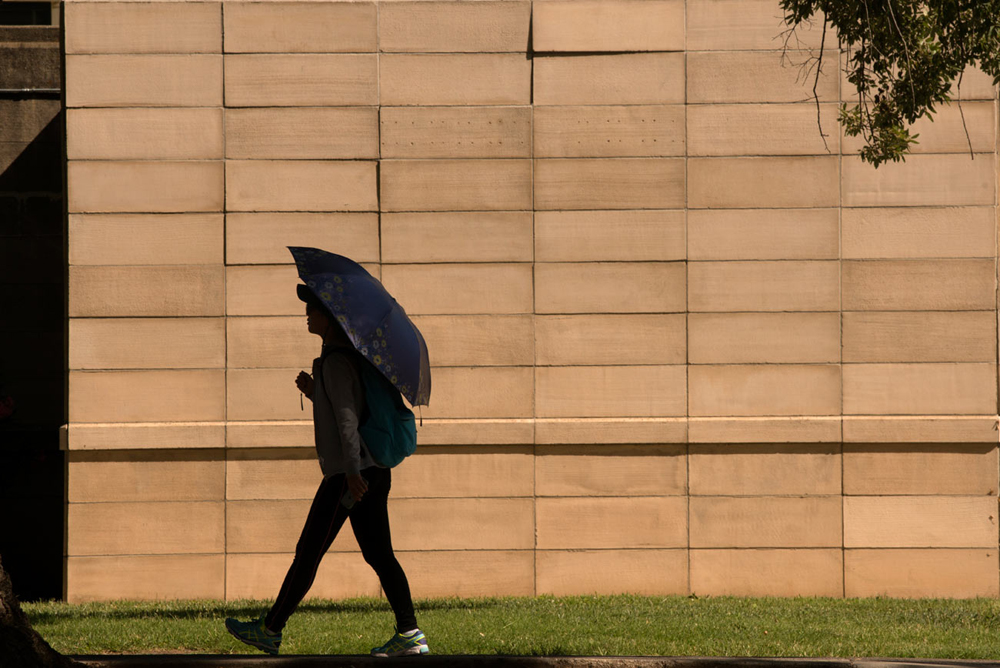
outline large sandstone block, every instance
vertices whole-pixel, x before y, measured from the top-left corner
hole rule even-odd
[[[783,58],[779,44],[778,49],[771,51],[720,51],[690,52],[687,56],[687,102],[691,104],[714,103],[809,103],[814,112],[813,91],[814,76],[802,77],[801,64],[811,57],[809,51],[792,51],[789,58]],[[826,63],[815,90],[820,102],[836,102],[839,98],[839,70],[836,66],[837,51],[825,51],[824,56]],[[829,130],[838,131],[832,125]]]
[[[513,212],[448,212],[386,213],[380,217],[380,235],[382,260],[387,263],[493,262],[532,262],[533,216],[530,211]]]
[[[227,500],[312,500],[323,478],[314,448],[309,448],[254,449],[229,449],[226,454],[225,496]]]
[[[66,54],[154,53],[158,54],[171,53],[187,54],[200,53],[220,53],[222,49],[222,5],[217,2],[187,2],[183,3],[70,3],[65,6],[64,22],[65,28],[65,50]]]
[[[723,311],[730,312],[753,311],[837,311],[840,306],[840,265],[834,261],[739,261],[735,262],[692,262],[688,264],[688,307],[690,311]]]
[[[868,416],[844,416],[844,443],[996,443],[995,420],[989,417],[970,417],[962,416],[937,416],[908,418],[895,416],[876,417]]]
[[[684,595],[688,592],[688,551],[681,549],[631,549],[625,550],[602,549],[598,550],[546,550],[537,552],[535,566],[538,594],[557,596],[635,594],[651,596]]]
[[[535,363],[541,366],[602,365],[683,364],[687,362],[686,346],[688,341],[685,314],[644,314],[602,315],[540,315],[535,317]],[[621,346],[621,340],[628,338],[629,345]]]
[[[889,206],[936,206],[993,205],[996,193],[995,171],[991,162],[980,158],[975,160],[966,154],[910,155],[905,162],[887,163],[876,169],[859,158],[844,156],[842,166],[843,203],[845,207]]]
[[[839,365],[725,365],[691,366],[689,372],[689,415],[694,416],[746,416],[839,415],[841,402],[841,370]]]
[[[478,597],[501,596],[533,596],[535,592],[534,582],[535,558],[533,550],[462,550],[418,551],[397,552],[397,557],[405,570],[414,597]],[[440,577],[441,572],[448,572],[448,578]]]
[[[287,500],[267,499],[263,500],[231,500],[226,503],[225,532],[227,554],[276,554],[285,553],[291,557],[308,515],[312,499]],[[345,524],[327,554],[350,552],[359,553],[359,547],[353,533]],[[354,558],[361,558],[355,553]]]
[[[917,207],[843,208],[842,213],[842,241],[844,258],[859,259],[993,257],[996,220],[993,206],[981,207]]]
[[[684,18],[685,4],[680,0],[553,0],[534,4],[532,15],[532,46],[535,52],[594,52],[657,51],[683,51],[685,43]]]
[[[379,84],[380,104],[388,106],[437,105],[526,105],[531,103],[532,61],[523,53],[502,54],[466,53],[460,54],[385,54],[379,58]]]
[[[418,440],[425,445],[444,446],[520,446],[534,444],[535,422],[530,419],[502,418],[498,419],[484,418],[457,420],[444,418],[437,420],[424,420],[422,425],[418,424]]]
[[[176,450],[152,453],[145,451],[74,452],[67,456],[67,502],[72,503],[169,501],[208,501],[223,500],[227,474],[224,453],[220,450],[197,450],[181,451]]]
[[[837,416],[777,417],[690,417],[688,432],[688,442],[714,444],[724,443],[771,444],[796,443],[839,443],[842,439],[842,417]]]
[[[71,109],[67,111],[66,122],[67,159],[72,160],[148,160],[221,159],[223,155],[223,117],[221,109],[203,108],[131,108],[127,109]]]
[[[778,596],[787,597],[816,596],[836,598],[843,596],[843,558],[841,549],[699,549],[690,551],[691,575],[691,590],[701,595],[724,596]]]
[[[585,417],[663,417],[684,415],[687,408],[686,366],[678,365],[665,366],[535,367],[536,396],[535,401],[535,414],[542,418]]]
[[[226,161],[226,206],[231,211],[377,211],[376,163],[372,161],[312,161],[300,160],[272,161],[254,160]]]
[[[778,51],[786,44],[781,34],[787,29],[784,23],[781,8],[769,0],[689,0],[686,4],[687,34],[687,48],[691,51],[722,50],[755,50]],[[810,25],[801,25],[789,42],[790,47],[806,49],[818,49],[823,41],[822,19]],[[836,43],[836,34],[831,27],[826,36],[827,44],[832,45]]]
[[[177,265],[151,266],[77,266],[69,268],[69,288],[68,313],[69,317],[202,316],[223,315],[224,275],[222,267],[213,265]]]
[[[732,104],[690,105],[687,112],[688,155],[706,156],[775,155],[820,155],[840,152],[840,131],[837,117],[838,107],[833,103],[820,105],[818,120],[815,105],[789,104]]]
[[[226,361],[225,321],[221,318],[71,318],[69,322],[69,369],[95,369],[190,368],[194,369],[225,368]]]
[[[225,268],[226,282],[226,314],[230,316],[271,316],[286,315],[305,316],[305,305],[297,298],[295,286],[300,282],[295,264],[285,265],[241,266],[229,266]]]
[[[524,53],[528,52],[531,17],[531,3],[520,1],[486,1],[471,3],[441,2],[379,2],[379,49],[384,52],[458,52],[471,53],[494,52],[511,52]]]
[[[225,372],[221,370],[143,370],[139,371],[107,371],[101,372],[73,371],[69,372],[69,387],[68,410],[70,422],[178,422],[215,421],[225,419]]]
[[[855,495],[987,495],[995,494],[998,488],[997,462],[998,457],[996,444],[944,445],[884,445],[846,444],[844,448],[843,462],[844,480],[844,494]]]
[[[659,158],[623,158],[619,159],[540,159],[534,161],[534,206],[540,210],[641,209],[683,208],[685,193],[685,161],[681,159]]]
[[[227,421],[225,432],[225,443],[228,448],[269,449],[273,448],[292,449],[304,449],[314,453],[314,432],[311,418],[279,421]]]
[[[992,77],[983,72],[978,66],[973,65],[966,68],[960,76],[952,80],[948,94],[952,101],[958,100],[967,101],[979,100],[994,101],[997,96],[997,88]],[[857,101],[857,90],[847,82],[847,73],[842,66],[846,63],[846,54],[842,54],[841,81],[842,101],[850,104]],[[958,152],[968,151],[967,146]]]
[[[532,165],[530,160],[384,160],[380,162],[381,209],[388,212],[409,211],[473,211],[528,210],[532,208],[531,177]]]
[[[939,107],[932,118],[922,118],[910,127],[911,134],[918,135],[917,142],[910,147],[911,154],[969,153],[970,149],[976,153],[989,153],[994,150],[996,135],[996,124],[994,118],[993,101],[980,101],[964,102],[960,111],[958,104],[949,104]],[[843,153],[857,154],[864,144],[862,137],[849,137],[845,135],[843,139]]]
[[[692,158],[688,160],[688,206],[693,209],[708,208],[757,208],[834,207],[840,204],[839,161],[837,157],[818,156],[809,157]]]
[[[997,323],[993,311],[985,312],[848,312],[843,314],[843,361],[848,362],[995,362],[997,357],[996,342]]]
[[[68,451],[94,451],[113,450],[120,451],[219,448],[226,448],[226,425],[222,422],[207,422],[109,423],[76,423],[65,425],[61,431],[61,448]]]
[[[660,418],[593,418],[587,419],[539,418],[534,421],[534,443],[541,445],[613,445],[660,444],[687,443],[688,419],[681,417],[662,417]]]
[[[953,83],[950,93],[953,98],[965,100],[995,100],[997,96],[997,86],[994,82],[992,77],[977,66],[974,65],[966,68],[961,77],[961,82],[957,78]]]
[[[693,364],[804,363],[836,363],[841,361],[841,319],[838,313],[727,313],[711,314],[693,313],[688,316],[688,361]]]
[[[993,260],[979,259],[956,259],[952,260],[896,260],[842,261],[843,310],[873,311],[964,310],[985,310],[995,308],[995,265]]]
[[[223,101],[223,63],[221,55],[67,55],[65,69],[66,107],[152,107],[221,106]]]
[[[316,107],[294,108],[257,108],[225,109],[226,133],[226,157],[232,159],[375,159],[379,158],[378,137],[378,109],[373,107],[320,108]]]
[[[964,548],[975,547],[996,549],[997,537],[996,500],[988,496],[848,496],[843,498],[844,514],[844,547],[849,548]]]
[[[394,265],[383,266],[383,284],[410,315],[491,315],[532,313],[532,265],[524,263],[484,264]]]
[[[225,543],[224,528],[225,504],[221,501],[171,501],[167,502],[77,503],[67,504],[67,556],[85,556],[195,554],[222,554]]]
[[[838,445],[822,444],[815,445],[791,444],[733,445],[727,444],[689,445],[688,470],[690,492],[692,496],[836,495],[841,493],[841,450]]]
[[[260,213],[229,213],[226,217],[226,261],[231,265],[254,264],[281,264],[292,261],[287,246],[302,246],[324,248],[363,263],[377,262],[379,258],[379,219],[376,213],[326,213],[264,212]]]
[[[41,18],[41,12],[29,10],[21,14],[12,12],[5,13],[3,39],[0,49],[1,62],[0,79],[6,89],[29,89],[32,95],[6,93],[7,101],[15,101],[20,104],[19,98],[42,98],[33,89],[60,89],[62,80],[60,56],[59,26],[8,25],[12,23],[32,23],[28,17]]]
[[[529,158],[532,153],[532,107],[384,107],[380,109],[380,124],[381,158]]]
[[[224,4],[225,53],[290,53],[375,52],[377,43],[377,5],[372,2],[284,2],[279,4],[264,2]]]
[[[280,589],[284,577],[295,555],[290,552],[270,554],[227,554],[225,558],[225,588],[227,600],[262,599],[275,596]],[[378,597],[380,590],[377,576],[358,554],[331,552],[325,555],[319,566],[316,577],[307,596],[333,600],[361,597]],[[346,534],[351,534],[349,528],[345,525]]]
[[[616,496],[658,496],[681,495],[686,494],[687,459],[683,445],[656,446],[616,446],[594,445],[571,448],[556,446],[540,447],[535,458],[535,495],[540,496],[569,497]]]
[[[311,364],[301,364],[294,367],[283,368],[246,369],[230,368],[226,374],[226,416],[228,420],[241,421],[291,420],[310,420],[312,413],[312,407],[307,400],[302,397],[294,382],[300,370],[311,370]]]
[[[280,368],[299,367],[310,370],[312,359],[320,354],[320,339],[307,331],[305,317],[231,317],[226,319],[226,359],[228,368]]]
[[[437,367],[454,366],[531,366],[534,362],[535,329],[533,316],[528,315],[446,315],[442,316],[414,316],[413,321],[421,331],[430,352],[432,364]]]
[[[912,364],[844,364],[843,373],[844,390],[843,405],[844,414],[889,415],[990,414],[995,408],[997,396],[997,368],[994,364],[970,363],[916,363]]]
[[[125,600],[169,600],[222,599],[225,594],[225,557],[221,553],[212,555],[126,556],[71,557],[66,559],[66,596],[69,603],[83,603],[91,601]]]
[[[685,226],[685,211],[622,211],[539,211],[534,213],[534,258],[536,262],[639,261],[665,261],[686,259]]]
[[[540,314],[599,313],[648,313],[683,312],[685,308],[685,264],[678,263],[540,263],[535,265],[535,312]]]
[[[646,105],[681,104],[685,102],[684,84],[685,76],[684,55],[679,53],[652,53],[648,54],[614,54],[535,57],[534,61],[533,86],[533,101],[535,105]]]
[[[998,565],[997,549],[903,549],[845,550],[845,595],[849,597],[867,597],[884,596],[904,598],[968,598],[979,597],[994,598],[1000,591],[995,575]]]
[[[228,107],[271,107],[375,105],[379,103],[379,78],[377,57],[373,54],[232,54],[225,58],[225,102]]]
[[[842,544],[841,497],[835,496],[784,497],[690,497],[690,543],[692,548],[817,548],[828,547],[839,548]]]
[[[60,100],[32,99],[12,99],[0,101],[0,112],[8,120],[0,130],[0,142],[15,144],[27,144],[35,140],[58,115],[63,108]],[[5,153],[4,160],[13,160],[15,156],[9,156]]]
[[[155,265],[159,264],[182,265],[207,265],[224,262],[224,220],[221,214],[72,214],[68,218],[68,257],[70,265]]]
[[[685,107],[681,105],[642,105],[638,106],[604,106],[538,107],[533,110],[534,122],[533,150],[536,157],[653,157],[683,155],[685,148]]]
[[[531,550],[535,542],[535,513],[533,500],[529,498],[461,498],[457,499],[406,499],[390,502],[389,513],[393,531],[393,547],[401,551],[416,550]],[[447,522],[427,523],[427,517],[449,518]]]
[[[528,418],[532,416],[535,396],[534,377],[531,367],[481,367],[475,368],[448,367],[434,369],[434,398],[430,406],[424,407],[421,412],[428,418],[477,418],[486,420],[505,418]],[[477,430],[490,429],[489,425],[478,425]]]
[[[680,496],[659,497],[554,498],[538,498],[535,503],[537,522],[537,550],[569,549],[675,548],[686,547],[688,541],[687,500]]]
[[[839,259],[839,229],[840,209],[829,209],[687,210],[688,260],[800,260]]]
[[[434,447],[421,445],[416,455],[407,459],[405,465],[394,469],[392,475],[392,498],[465,497],[530,497],[534,495],[535,459],[531,446],[506,446],[502,448],[484,446]]]
[[[845,416],[843,420],[843,442],[868,444],[875,443],[996,443],[995,425],[997,421],[989,417],[941,416],[917,417],[913,418],[893,416]]]
[[[214,212],[222,210],[225,191],[225,179],[222,161],[70,161],[67,167],[68,210],[73,213],[114,213],[137,212],[149,213]]]

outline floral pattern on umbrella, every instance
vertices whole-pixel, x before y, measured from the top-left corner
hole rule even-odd
[[[305,247],[288,247],[295,259],[300,278],[324,305],[347,334],[355,348],[387,378],[412,405],[427,405],[429,401],[431,381],[428,351],[423,336],[406,314],[404,310],[376,279],[360,265],[346,257],[318,249]]]

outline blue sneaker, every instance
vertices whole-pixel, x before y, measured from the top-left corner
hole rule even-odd
[[[257,648],[271,655],[277,655],[282,639],[282,634],[269,632],[264,625],[265,613],[259,619],[248,622],[242,622],[232,618],[227,618],[224,623],[228,631],[236,638],[242,642]]]
[[[373,648],[370,653],[374,657],[389,657],[413,655],[422,655],[430,653],[425,635],[419,629],[415,630],[402,634],[397,631],[390,640],[380,647]]]

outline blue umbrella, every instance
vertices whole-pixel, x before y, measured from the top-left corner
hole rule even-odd
[[[297,265],[299,276],[313,293],[324,305],[347,334],[356,349],[388,379],[413,406],[428,404],[431,388],[431,378],[427,346],[420,332],[406,314],[404,310],[385,289],[382,284],[357,263],[345,257],[314,248],[304,247],[289,247]]]

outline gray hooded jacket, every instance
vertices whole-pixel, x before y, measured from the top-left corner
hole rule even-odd
[[[324,345],[321,356],[313,361],[314,390],[312,398],[316,449],[322,471],[326,477],[342,473],[353,474],[376,464],[369,454],[359,433],[360,419],[365,407],[364,387],[361,378],[359,365],[361,361],[353,349],[334,345]]]

